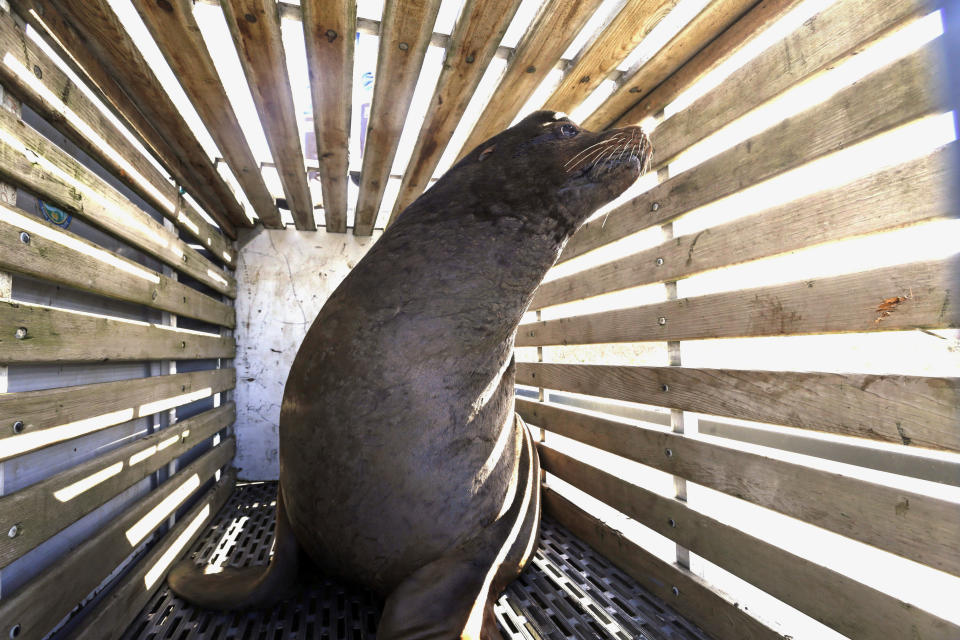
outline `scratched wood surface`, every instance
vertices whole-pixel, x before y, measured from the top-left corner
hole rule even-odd
[[[326,231],[342,233],[347,230],[348,156],[352,102],[352,84],[354,64],[355,33],[357,29],[356,0],[335,3],[322,0],[302,0],[301,7],[310,83]]]
[[[280,19],[273,0],[225,0],[221,4],[273,157],[287,203],[297,229],[315,231],[316,227],[297,120],[282,41]],[[189,0],[182,0],[186,6]]]
[[[158,407],[169,409],[234,388],[236,377],[235,371],[232,367],[202,371],[29,391],[0,394],[0,420],[5,424],[22,423],[17,432],[12,429],[0,430],[0,461],[15,456],[150,414],[140,412],[144,408]]]
[[[73,59],[81,77],[89,76],[119,116],[131,124],[133,129],[156,154],[181,184],[188,186],[207,211],[222,225],[241,227],[251,226],[239,202],[216,170],[206,153],[183,119],[134,43],[122,26],[106,0],[14,0],[12,5],[43,34],[50,28],[53,37],[46,38],[58,48],[57,40],[67,49],[64,58]]]
[[[960,627],[913,605],[857,581],[839,572],[802,557],[693,509],[680,500],[666,497],[564,454],[544,443],[538,443],[541,462],[546,470],[686,548],[751,583],[806,614],[852,638],[915,637],[949,639],[960,633]],[[867,517],[870,525],[879,513],[866,510],[861,502],[858,515]],[[822,498],[839,496],[839,492],[820,487],[816,494]],[[751,483],[770,477],[754,467]],[[927,536],[923,535],[912,543],[922,548],[929,544]],[[801,484],[804,478],[790,478],[788,485]],[[861,496],[854,494],[846,498],[855,504]],[[897,515],[908,514],[913,507],[912,501],[908,510],[897,510]],[[951,519],[955,524],[958,520],[955,509]]]
[[[0,82],[88,154],[183,231],[195,238],[220,261],[231,267],[235,264],[236,253],[228,241],[185,200],[181,198],[176,187],[153,165],[47,55],[16,23],[10,14],[0,13],[0,57],[6,61],[0,67]]]

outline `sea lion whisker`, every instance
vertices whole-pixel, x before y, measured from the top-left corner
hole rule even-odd
[[[568,161],[564,166],[567,167],[584,153],[597,146],[603,145],[615,140],[620,139],[618,138],[624,134],[618,133],[611,137],[600,141],[584,149]]]
[[[567,173],[571,173],[579,168],[585,164],[591,162],[591,157],[598,154],[601,155],[609,148],[605,146],[590,153],[573,167],[567,170]]]

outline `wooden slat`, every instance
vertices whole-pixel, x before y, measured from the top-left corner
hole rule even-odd
[[[5,330],[0,336],[0,361],[8,363],[129,361],[170,359],[231,358],[235,355],[234,338],[102,316],[0,299],[0,326]],[[25,329],[25,338],[18,339],[14,333],[21,329]]]
[[[763,32],[773,23],[802,2],[802,0],[762,0],[711,42],[679,69],[662,82],[615,122],[612,126],[616,128],[639,123],[644,119],[658,113],[662,110],[682,93],[737,52],[756,35]]]
[[[89,169],[9,112],[0,111],[0,174],[38,195],[75,214],[215,290],[236,298],[236,284],[234,279],[178,238]]]
[[[605,219],[588,222],[571,239],[558,261],[564,261],[652,225],[661,224],[691,210],[893,128],[936,111],[940,108],[937,85],[933,80],[931,50],[924,48],[870,75],[818,105],[724,151],[689,170],[672,177],[614,210]],[[654,132],[653,145],[657,144]]]
[[[235,326],[235,313],[232,307],[199,292],[171,278],[144,267],[129,259],[108,251],[76,235],[12,207],[0,203],[0,267],[13,272],[32,276],[112,298],[133,302],[231,328]]]
[[[759,621],[730,598],[719,592],[700,577],[675,563],[667,563],[627,538],[619,531],[588,513],[546,485],[541,489],[545,512],[553,516],[566,528],[636,580],[646,589],[676,609],[682,611],[685,617],[719,640],[762,640],[789,639]],[[678,595],[673,594],[672,588],[678,589]]]
[[[6,530],[17,524],[22,533],[14,538],[0,536],[0,567],[4,567],[55,534],[208,438],[233,423],[236,413],[234,405],[230,403],[190,418],[76,466],[14,493],[0,497],[0,510]],[[75,485],[94,478],[96,483],[81,492]],[[134,458],[138,453],[147,456],[140,459]]]
[[[236,197],[223,180],[129,36],[105,0],[14,0],[12,4],[43,34],[50,34],[47,40],[65,48],[64,58],[71,61],[81,77],[88,77],[119,116],[128,122],[146,145],[151,148],[179,183],[186,186],[232,238],[236,237],[235,227],[247,227],[251,225]]]
[[[11,425],[22,423],[18,433],[11,428],[0,429],[0,461],[31,451],[141,417],[172,408],[231,389],[235,386],[236,370],[227,368],[41,390],[0,394],[0,424]]]
[[[166,60],[177,77],[262,223],[267,228],[283,228],[279,212],[262,176],[259,166],[246,142],[244,133],[223,86],[194,16],[190,0],[176,0],[166,3],[136,2],[135,6]]]
[[[529,309],[537,309],[644,284],[671,281],[708,270],[784,253],[819,244],[890,229],[950,215],[954,212],[948,192],[951,171],[947,164],[952,149],[940,149],[933,154],[868,176],[839,187],[823,191],[723,225],[678,237],[655,247],[540,285]]]
[[[960,451],[960,435],[956,428],[960,410],[960,378],[889,375],[816,373],[779,371],[701,369],[675,367],[636,367],[517,363],[517,382],[546,388],[767,423],[780,424],[804,429],[923,447]]]
[[[0,603],[0,628],[7,629],[20,625],[18,640],[42,639],[65,616],[135,550],[139,543],[131,544],[125,532],[180,487],[194,483],[198,488],[218,470],[230,462],[236,448],[232,436],[180,471],[108,524],[95,535],[65,555],[53,566]],[[154,529],[166,521],[166,517],[157,519]],[[171,505],[170,513],[179,505]]]
[[[342,2],[326,2],[322,0],[302,0],[301,5],[308,67],[310,78],[314,122],[326,228],[328,232],[346,232],[348,161],[354,63],[355,34],[357,30],[356,0],[346,0]]]
[[[628,0],[614,18],[584,47],[565,74],[561,82],[543,105],[544,109],[571,112],[585,100],[599,87],[606,77],[618,67],[647,36],[650,32],[677,4],[677,0]]]
[[[959,627],[920,608],[861,583],[843,574],[799,556],[692,509],[681,500],[665,497],[570,457],[540,442],[538,450],[545,469],[688,549],[749,582],[830,627],[851,638],[917,637],[947,640],[958,637]]]
[[[243,68],[254,103],[257,109],[287,202],[298,230],[316,230],[312,198],[307,182],[306,168],[297,123],[297,115],[290,86],[281,35],[280,20],[274,0],[226,0],[221,4]],[[192,3],[188,0],[180,0],[184,11],[190,13]]]
[[[641,61],[625,74],[617,88],[582,124],[585,129],[597,131],[607,128],[640,99],[655,88],[755,5],[758,0],[712,0],[708,5],[647,61]]]
[[[79,627],[73,631],[74,640],[101,640],[105,638],[119,638],[157,590],[163,585],[166,573],[203,532],[208,524],[227,502],[235,486],[236,475],[235,471],[228,471],[214,487],[188,512],[180,517],[174,526],[117,584],[113,585],[109,594],[86,613]],[[159,577],[153,577],[159,569]]]
[[[578,34],[601,4],[600,0],[547,0],[518,45],[494,92],[458,155],[457,162],[484,141],[508,127]]]
[[[354,229],[356,235],[371,235],[380,207],[400,138],[430,39],[432,27],[440,6],[440,0],[387,0],[384,9],[373,95],[364,151]]]
[[[467,0],[450,41],[440,76],[402,182],[389,222],[391,222],[425,190],[449,142],[501,40],[520,4],[520,0]]]
[[[639,307],[521,325],[518,329],[516,344],[522,346],[701,339],[923,329],[953,328],[960,326],[960,307],[954,302],[957,292],[952,277],[960,266],[960,259],[917,263],[828,278],[806,280],[788,284],[687,298]]]
[[[219,260],[232,267],[235,263],[236,253],[227,240],[210,225],[191,205],[181,198],[176,187],[156,168],[70,79],[16,23],[10,14],[0,14],[0,81],[46,120],[182,230],[194,237]]]
[[[909,19],[929,10],[929,4],[923,0],[892,2],[888,0],[844,0],[831,6],[775,46],[768,49],[729,77],[718,87],[696,101],[686,109],[661,122],[656,129],[657,163],[666,163],[685,149],[775,96],[824,69],[831,68],[860,53],[874,41]]]

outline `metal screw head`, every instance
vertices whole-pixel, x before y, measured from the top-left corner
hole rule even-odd
[[[526,70],[527,73],[533,73],[536,71],[536,67],[531,65]]]
[[[22,532],[22,526],[19,522],[11,526],[7,533],[8,537],[12,539],[18,537]]]
[[[677,523],[676,522],[673,518],[669,518],[668,521],[668,523],[671,528],[675,528],[677,527]]]
[[[664,263],[664,261],[662,257],[658,257],[655,261],[656,266],[662,266]]]
[[[662,326],[666,324],[667,321],[665,317],[658,317],[658,324]]]
[[[475,59],[476,58],[472,55],[468,55],[465,59],[465,62],[469,63],[473,63]]]
[[[20,634],[21,628],[21,624],[16,624],[11,627],[9,632],[9,636],[11,640],[17,638]]]
[[[668,448],[667,447],[664,451],[666,457],[672,457],[673,455],[672,449]]]
[[[34,74],[38,79],[42,79],[43,73],[41,68],[37,65],[35,65],[33,69],[34,73]]]
[[[660,388],[661,388],[661,391],[665,392],[669,391],[669,386],[666,384],[662,384]]]
[[[22,420],[18,420],[13,423],[12,427],[13,433],[18,434],[22,433],[24,430],[24,424]]]
[[[325,34],[326,36],[331,42],[336,39],[338,35],[336,31],[332,29],[328,29]]]
[[[248,22],[251,23],[255,23],[257,22],[257,18],[253,14],[247,13],[244,15],[244,19]]]
[[[31,240],[31,237],[28,232],[24,231],[20,231],[19,238],[22,243],[26,244],[30,244]]]
[[[679,589],[675,586],[671,588],[671,591],[674,596],[678,597],[680,593]]]
[[[408,43],[404,42],[400,42],[398,46],[400,50],[406,51],[410,48],[409,47]]]
[[[23,327],[18,327],[15,332],[15,338],[19,340],[25,339],[28,334],[27,328]]]
[[[180,346],[181,349],[185,349],[186,345],[185,341],[181,341]]]
[[[640,88],[636,87],[632,87],[629,91],[629,93],[638,93],[640,92]]]
[[[659,210],[660,206],[659,202],[655,202],[651,204],[650,209],[651,211],[655,212]]]

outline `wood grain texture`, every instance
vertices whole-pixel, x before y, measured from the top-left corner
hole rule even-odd
[[[165,582],[166,573],[149,588],[145,588],[145,580],[149,571],[166,560],[170,560],[164,569],[169,569],[186,553],[228,500],[235,487],[236,472],[230,470],[214,485],[197,504],[179,518],[176,523],[136,565],[112,587],[111,592],[86,613],[80,625],[74,632],[74,640],[101,640],[105,638],[119,638],[155,593]],[[174,548],[178,553],[171,559],[163,557]]]
[[[924,610],[859,582],[843,574],[813,562],[688,507],[683,501],[662,496],[564,454],[540,442],[538,450],[545,469],[682,546],[740,577],[826,625],[851,638],[912,637],[947,639],[958,637],[959,627]]]
[[[657,164],[665,164],[685,149],[753,109],[820,71],[839,65],[846,59],[859,54],[873,42],[911,18],[921,15],[930,8],[923,0],[892,2],[885,0],[848,0],[833,4],[776,45],[766,50],[727,78],[721,85],[700,98],[688,107],[660,123],[656,129]]]
[[[304,157],[297,124],[297,115],[290,86],[281,34],[280,18],[274,0],[225,0],[221,4],[273,157],[288,206],[298,230],[316,231],[312,198],[308,185]],[[186,6],[190,6],[189,0],[180,0]]]
[[[202,146],[191,131],[106,0],[14,0],[14,6],[37,27],[40,33],[52,32],[48,41],[61,43],[66,51],[64,57],[72,60],[81,77],[89,77],[118,116],[127,121],[145,144],[152,149],[180,184],[185,185],[210,214],[222,225],[245,227],[252,226],[235,196],[216,170]]]
[[[301,6],[311,93],[325,219],[327,232],[346,232],[349,157],[348,156],[352,102],[352,84],[354,65],[355,34],[357,30],[356,0],[337,2],[326,0],[302,0]]]
[[[545,484],[541,493],[545,512],[557,519],[561,524],[599,553],[632,577],[645,588],[671,606],[682,611],[685,617],[719,640],[787,640],[790,636],[783,636],[758,620],[737,605],[734,601],[698,576],[674,563],[667,563],[630,540],[619,531],[588,513]],[[678,596],[672,593],[674,586],[678,591]]]
[[[0,175],[96,226],[219,292],[236,298],[236,281],[126,198],[96,174],[9,112],[0,109]]]
[[[519,325],[516,346],[678,340],[949,328],[960,327],[960,309],[954,301],[957,291],[953,276],[960,267],[960,259],[902,265],[853,274],[795,282],[787,284],[686,298],[651,305]]]
[[[675,280],[708,270],[780,254],[824,243],[895,228],[937,218],[947,218],[953,214],[948,188],[951,172],[948,165],[952,148],[948,147],[928,156],[869,175],[842,186],[819,192],[732,222],[675,238],[655,247],[542,284],[535,294],[530,309],[537,309],[640,285]]]
[[[0,497],[0,524],[5,532],[17,524],[23,533],[13,538],[0,536],[0,567],[6,566],[55,534],[149,475],[233,423],[237,413],[232,402],[185,420],[73,467],[14,493]],[[73,486],[99,474],[107,476],[85,491],[74,494]],[[153,450],[153,454],[139,460],[133,456]]]
[[[230,328],[235,327],[235,313],[234,308],[164,275],[148,269],[129,259],[108,251],[70,232],[13,207],[0,203],[0,268],[108,297],[137,303]],[[28,242],[23,241],[23,233],[28,233]]]
[[[845,374],[667,367],[635,367],[517,363],[517,383],[709,414],[928,448],[960,451],[960,436],[955,427],[960,413],[960,378],[859,374]]]
[[[494,92],[458,155],[457,162],[484,141],[508,127],[537,88],[556,64],[582,28],[602,3],[598,0],[547,0],[542,6],[514,52]]]
[[[169,409],[234,388],[236,377],[235,369],[220,369],[39,390],[0,394],[0,425],[12,425],[17,422],[22,422],[22,431],[16,435],[11,428],[0,429],[0,461],[30,451],[112,426],[139,417],[150,415],[156,410]],[[81,428],[74,428],[79,422]]]
[[[761,0],[746,13],[687,62],[632,107],[611,126],[617,128],[639,123],[644,119],[658,113],[685,91],[740,50],[756,35],[762,32],[796,6],[803,0]]]
[[[387,0],[384,8],[374,88],[360,179],[360,189],[356,208],[354,234],[362,236],[371,235],[377,218],[401,135],[440,5],[440,0]]]
[[[38,305],[0,300],[0,327],[4,327],[4,333],[0,335],[0,361],[7,363],[131,361],[140,360],[222,358],[232,358],[235,354],[234,338],[151,324],[64,310]],[[26,336],[18,340],[14,333],[25,328]]]
[[[520,4],[520,0],[467,0],[451,37],[442,69],[389,220],[389,224],[425,190],[454,132],[496,51],[497,47]]]
[[[236,253],[228,241],[188,203],[182,199],[177,189],[127,138],[101,111],[15,22],[10,14],[0,14],[0,81],[46,120],[183,231],[195,238],[219,260],[231,267],[235,265]]]
[[[160,4],[152,0],[135,0],[134,5],[203,122],[263,225],[268,228],[283,228],[279,212],[263,178],[260,168],[247,143],[244,133],[223,86],[194,16],[191,0],[177,0]]]
[[[628,0],[613,18],[583,49],[572,63],[558,86],[544,103],[543,108],[570,113],[599,87],[606,77],[618,67],[676,5],[678,0]]]
[[[931,50],[925,48],[873,73],[813,108],[785,120],[770,128],[663,182],[612,211],[605,219],[588,222],[572,237],[559,258],[561,262],[653,225],[664,223],[691,210],[783,173],[818,158],[838,151],[883,132],[939,110],[941,106],[932,74],[934,68]],[[655,132],[652,137],[653,145],[657,145]]]
[[[592,113],[581,123],[585,129],[597,131],[606,129],[639,100],[665,80],[756,4],[758,0],[712,0],[703,10],[688,23],[668,42],[648,60],[642,60],[625,73],[616,90]]]
[[[137,548],[130,544],[125,533],[136,523],[175,491],[196,476],[200,486],[218,470],[229,463],[235,451],[235,441],[231,436],[174,475],[93,536],[71,551],[46,571],[19,589],[16,593],[0,602],[0,626],[5,629],[20,625],[18,640],[38,640],[43,638],[117,567]],[[167,518],[159,518],[153,530],[165,522]]]

